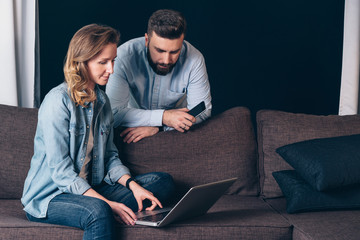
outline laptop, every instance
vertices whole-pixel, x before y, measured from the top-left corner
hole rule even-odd
[[[134,224],[155,227],[162,227],[167,225],[172,222],[191,218],[199,216],[205,214],[214,204],[225,192],[236,180],[237,178],[228,179],[219,181],[193,187],[188,191],[174,207],[164,208],[158,210],[137,212],[137,219]]]

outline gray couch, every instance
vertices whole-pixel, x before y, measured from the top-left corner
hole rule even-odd
[[[165,171],[173,176],[177,185],[178,195],[182,194],[191,186],[232,177],[238,177],[237,181],[219,201],[203,216],[185,221],[173,223],[167,227],[159,229],[139,226],[118,226],[118,239],[291,239],[327,239],[360,239],[360,210],[346,210],[311,212],[292,214],[286,213],[286,201],[278,185],[272,176],[272,172],[291,168],[274,150],[280,146],[307,139],[336,136],[360,133],[360,116],[320,116],[288,113],[279,111],[261,110],[256,115],[257,129],[253,127],[250,111],[243,107],[235,107],[215,116],[184,134],[175,131],[163,132],[134,144],[123,144],[119,138],[114,139],[119,149],[120,158],[136,174],[152,171]],[[26,218],[20,201],[24,180],[26,176],[33,151],[33,141],[37,120],[37,110],[0,105],[0,182],[0,239],[82,239],[82,230],[69,227],[29,222]]]

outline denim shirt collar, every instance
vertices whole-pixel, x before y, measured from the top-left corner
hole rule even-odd
[[[101,91],[100,90],[99,86],[97,85],[96,84],[94,90],[97,98],[96,100],[99,105],[100,103],[99,107],[103,106],[104,105],[106,101],[106,97],[105,97],[103,92]],[[91,106],[91,102],[85,102],[84,106],[89,107]],[[83,91],[85,91],[84,89]]]

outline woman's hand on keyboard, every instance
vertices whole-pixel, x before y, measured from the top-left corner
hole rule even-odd
[[[150,200],[152,204],[151,206],[145,209],[146,210],[154,210],[158,205],[161,209],[163,207],[160,201],[149,191],[145,189],[135,182],[133,181],[131,182],[130,183],[130,188],[133,192],[135,198],[138,204],[138,210],[139,212],[143,210],[143,201],[146,199]]]

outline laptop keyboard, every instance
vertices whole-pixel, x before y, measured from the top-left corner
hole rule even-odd
[[[143,217],[136,219],[139,220],[144,221],[157,222],[161,221],[169,212],[167,211],[168,212],[163,212],[156,214]]]

